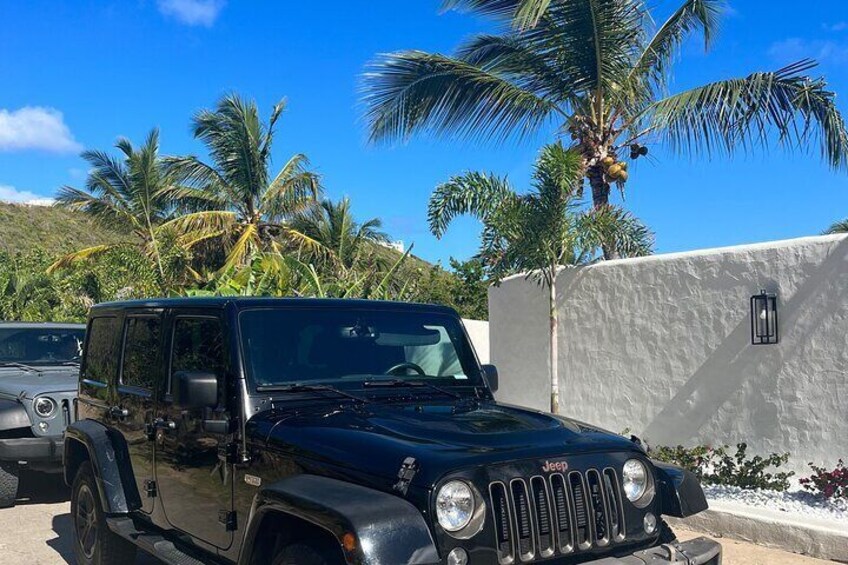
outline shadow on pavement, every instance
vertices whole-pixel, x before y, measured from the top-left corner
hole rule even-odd
[[[21,472],[18,496],[15,505],[41,504],[49,504],[69,501],[70,497],[70,491],[64,484],[63,478],[61,473],[51,473]]]

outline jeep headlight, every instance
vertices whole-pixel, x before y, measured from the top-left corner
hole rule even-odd
[[[648,505],[653,498],[654,491],[649,471],[646,465],[641,461],[634,459],[630,459],[624,464],[622,474],[622,486],[627,498],[638,507],[644,507]]]
[[[436,514],[439,525],[448,532],[456,532],[463,529],[471,522],[475,508],[475,497],[471,487],[463,481],[451,480],[443,485],[438,492],[436,499]]]
[[[57,406],[55,401],[48,397],[39,397],[34,402],[33,407],[37,415],[42,418],[50,418],[56,411]]]

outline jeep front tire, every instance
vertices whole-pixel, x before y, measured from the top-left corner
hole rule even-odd
[[[16,462],[0,462],[0,508],[4,508],[14,506],[17,496],[19,484],[19,468]]]
[[[101,501],[91,466],[89,462],[84,462],[80,466],[72,486],[71,511],[74,533],[74,551],[78,565],[126,565],[135,561],[136,547],[110,530],[106,522]]]

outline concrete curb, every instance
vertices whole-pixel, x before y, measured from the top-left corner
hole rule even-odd
[[[672,518],[667,519],[670,525],[718,536],[737,539],[822,559],[848,563],[848,526],[843,522],[836,522],[819,518],[791,514],[762,508],[750,507],[739,504],[712,501],[708,510],[684,520]]]

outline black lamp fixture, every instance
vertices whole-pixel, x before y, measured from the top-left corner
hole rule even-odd
[[[765,345],[778,343],[779,339],[778,326],[777,295],[761,290],[760,294],[752,296],[750,300],[751,314],[751,337],[753,345]]]

